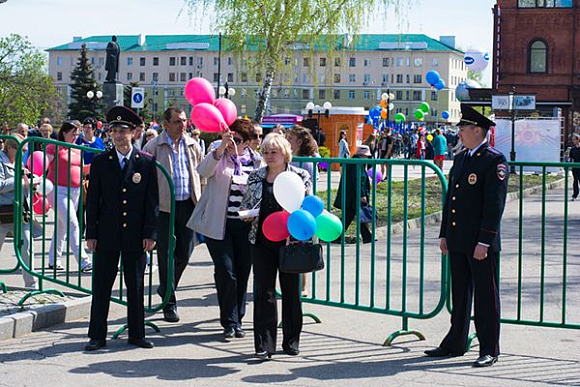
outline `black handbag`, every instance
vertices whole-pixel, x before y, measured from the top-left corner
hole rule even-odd
[[[317,271],[324,268],[324,263],[321,244],[315,243],[292,242],[286,246],[281,247],[279,253],[279,268],[280,272],[289,273],[307,273]]]
[[[0,224],[9,224],[14,223],[14,206],[13,204],[9,204],[7,205],[0,205]]]
[[[372,206],[365,205],[360,207],[360,223],[371,223],[374,217],[376,222],[377,220],[378,222],[378,215]]]

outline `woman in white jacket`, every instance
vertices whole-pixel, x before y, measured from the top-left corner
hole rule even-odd
[[[243,166],[239,158],[249,145],[253,135],[253,125],[249,120],[238,119],[230,126],[230,130],[223,133],[221,144],[215,149],[209,152],[197,169],[201,177],[207,178],[207,183],[187,226],[203,235],[214,264],[214,274],[220,310],[220,323],[224,329],[223,334],[226,341],[246,336],[241,326],[246,306],[247,283],[251,268],[250,244],[248,237],[251,225],[242,220],[238,212],[245,192],[249,173],[260,166],[258,159],[255,165]]]

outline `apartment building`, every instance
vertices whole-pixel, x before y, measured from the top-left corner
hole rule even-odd
[[[268,109],[268,114],[285,113],[299,114],[309,100],[321,106],[327,101],[336,106],[372,108],[377,104],[382,93],[388,92],[394,95],[392,115],[401,111],[410,117],[424,100],[431,105],[431,112],[426,117],[427,122],[442,122],[440,112],[447,109],[451,116],[449,121],[453,123],[459,120],[459,105],[454,92],[456,85],[467,78],[467,70],[463,62],[463,52],[455,48],[455,37],[442,37],[438,40],[420,34],[398,35],[363,34],[344,38],[339,49],[330,50],[319,46],[313,50],[300,43],[293,44],[291,56],[284,58],[285,67],[279,73],[274,81]],[[136,81],[146,89],[146,99],[152,112],[158,116],[166,107],[176,104],[187,109],[188,105],[183,96],[183,86],[191,77],[204,77],[217,85],[219,78],[220,84],[237,90],[233,98],[240,114],[253,115],[259,90],[263,80],[263,71],[253,64],[259,62],[254,51],[241,56],[227,50],[219,50],[219,38],[215,35],[154,35],[116,36],[121,49],[118,81],[125,84]],[[85,38],[75,37],[72,42],[48,49],[49,57],[49,73],[55,80],[58,89],[64,99],[70,98],[70,74],[76,65],[82,45],[86,46],[90,60],[94,67],[96,80],[104,83],[105,73],[106,44],[111,40],[111,36],[94,36]],[[426,82],[425,73],[430,70],[437,70],[446,84],[445,90],[437,91]]]

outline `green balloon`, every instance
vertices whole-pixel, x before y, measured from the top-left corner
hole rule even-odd
[[[321,241],[330,242],[335,240],[342,234],[343,228],[341,220],[336,216],[328,212],[324,212],[316,217],[316,234]]]
[[[420,120],[424,118],[424,112],[422,110],[418,109],[417,110],[416,109],[414,113],[415,119],[416,117],[419,121]]]
[[[406,119],[405,115],[402,113],[397,113],[395,116],[395,121],[401,123],[399,122],[404,122]]]
[[[425,113],[428,113],[430,109],[430,107],[428,103],[426,102],[422,102],[420,106],[420,110]]]

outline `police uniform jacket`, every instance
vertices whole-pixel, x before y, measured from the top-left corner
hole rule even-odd
[[[98,239],[97,249],[103,249],[117,251],[143,251],[143,239],[157,239],[156,220],[158,214],[159,198],[156,167],[154,157],[144,152],[138,151],[133,147],[126,172],[122,172],[117,154],[115,149],[96,155],[91,162],[90,180],[87,197],[87,239]]]
[[[499,251],[501,247],[499,230],[501,218],[504,210],[507,191],[508,169],[506,159],[502,153],[485,143],[469,158],[467,149],[455,157],[453,166],[449,175],[449,186],[443,211],[443,218],[439,238],[446,238],[448,250],[472,255],[478,243],[488,244],[493,251]]]

